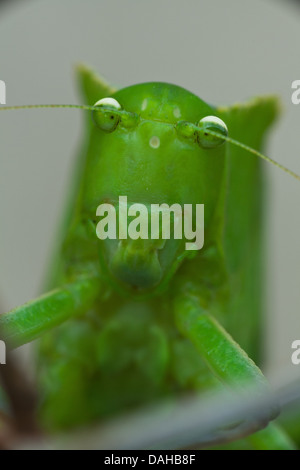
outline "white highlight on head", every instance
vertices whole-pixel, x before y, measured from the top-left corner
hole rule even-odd
[[[141,109],[143,112],[146,108],[148,104],[148,100],[149,99],[145,98],[142,103],[141,108]]]
[[[156,136],[152,136],[149,141],[149,143],[150,147],[155,148],[153,149],[159,148],[160,144],[160,139]]]
[[[101,99],[94,104],[94,106],[109,106],[113,107],[117,109],[121,109],[121,106],[118,101],[113,98],[109,97],[108,97]]]
[[[198,122],[202,122],[200,123],[206,122],[213,123],[222,127],[228,132],[228,129],[224,121],[219,118],[215,116],[207,116],[205,117]]]
[[[179,108],[180,107],[176,107],[173,111],[173,114],[175,118],[179,118],[181,116],[181,112]]]

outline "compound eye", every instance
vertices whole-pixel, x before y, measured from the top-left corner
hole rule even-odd
[[[121,110],[121,106],[118,101],[113,98],[108,97],[102,99],[98,101],[93,105],[99,109],[93,111],[93,118],[96,125],[103,131],[108,133],[113,132],[116,128],[120,120],[120,114],[117,112]]]
[[[199,121],[198,126],[199,127],[198,134],[198,142],[201,147],[206,148],[213,148],[217,147],[225,142],[225,139],[221,136],[227,137],[228,131],[226,124],[219,118],[215,116],[207,116]],[[214,133],[220,134],[218,135],[212,134],[208,131],[216,132]]]

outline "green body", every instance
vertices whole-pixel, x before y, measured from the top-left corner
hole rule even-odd
[[[73,179],[73,191],[63,229],[60,249],[52,270],[48,293],[0,316],[0,329],[3,337],[12,348],[39,338],[37,375],[40,394],[40,417],[46,429],[54,430],[87,425],[161,400],[189,393],[198,393],[226,386],[238,393],[250,384],[256,386],[255,393],[269,393],[268,384],[259,368],[262,325],[261,298],[263,178],[261,161],[249,151],[261,148],[267,130],[277,115],[277,100],[273,97],[259,98],[227,108],[212,107],[185,89],[165,83],[146,83],[115,91],[85,67],[79,67],[78,74],[85,105],[93,106],[93,120],[87,115],[86,134]],[[158,239],[98,239],[96,209],[102,203],[111,203],[119,214],[119,196],[127,196],[129,204],[142,203],[149,209],[152,204],[204,204],[204,246],[200,251],[185,250],[185,240],[174,237],[163,241],[161,232]],[[272,423],[263,429],[279,412],[271,403],[247,430],[249,437],[234,447],[265,449],[292,449],[293,445],[282,431]],[[232,139],[242,142],[243,146],[232,145]],[[228,140],[224,139],[228,126]]]
[[[84,316],[66,323],[43,337],[39,353],[40,362],[39,375],[43,401],[42,411],[46,425],[55,428],[81,424],[117,413],[172,395],[213,386],[216,380],[192,343],[178,331],[172,311],[174,293],[187,290],[195,292],[202,302],[210,305],[210,311],[254,360],[258,360],[261,326],[260,306],[261,294],[261,274],[260,270],[262,187],[261,162],[240,149],[229,147],[226,143],[216,149],[202,149],[197,144],[178,138],[174,127],[179,120],[195,123],[206,115],[215,115],[225,120],[231,136],[255,148],[259,149],[266,130],[276,115],[275,99],[257,99],[247,104],[224,109],[212,108],[194,95],[179,87],[163,83],[141,84],[113,93],[87,70],[81,69],[79,76],[84,93],[84,102],[91,105],[104,96],[114,96],[127,111],[137,113],[144,120],[133,129],[118,129],[108,134],[101,131],[87,115],[88,136],[80,160],[80,185],[73,201],[59,268],[55,271],[54,286],[68,282],[78,273],[96,271],[107,286],[99,307],[96,302]],[[145,203],[205,203],[205,245],[193,259],[185,259],[180,246],[168,241],[159,255],[164,271],[161,283],[149,289],[126,289],[109,270],[109,259],[105,258],[110,249],[97,239],[94,226],[89,227],[89,221],[95,218],[96,208],[103,201],[116,201],[119,195],[126,195],[129,201]],[[141,243],[143,256],[152,248],[151,240],[137,240],[134,247],[138,252]],[[160,148],[151,148],[148,141],[153,135],[159,136]]]

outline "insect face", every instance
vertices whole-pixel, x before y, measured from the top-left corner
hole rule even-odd
[[[184,217],[184,205],[205,204],[205,224],[211,224],[219,201],[224,173],[225,157],[225,147],[222,143],[222,139],[213,139],[207,136],[205,130],[209,123],[205,117],[213,115],[213,109],[191,93],[176,86],[159,83],[150,83],[130,87],[118,92],[111,98],[106,98],[96,103],[99,108],[93,115],[95,125],[92,132],[91,144],[92,148],[87,166],[87,182],[83,194],[84,211],[95,212],[100,203],[108,202],[114,205],[116,216],[120,213],[119,198],[127,196],[128,204],[143,204],[147,209],[147,213],[138,213],[140,225],[146,217],[150,235],[146,239],[127,237],[120,237],[120,227],[116,233],[116,238],[100,241],[102,258],[111,275],[117,280],[131,288],[142,290],[155,288],[165,280],[185,256],[185,230],[182,237],[175,237],[172,229],[167,237],[163,237],[163,225],[160,221],[158,237],[152,237],[150,230],[152,205],[164,205],[180,207]],[[176,216],[171,214],[170,222],[174,227]],[[129,230],[130,217],[126,222]],[[195,215],[191,223],[196,224]]]

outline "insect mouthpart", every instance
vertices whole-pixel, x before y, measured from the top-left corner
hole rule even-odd
[[[140,203],[128,204],[127,196],[119,196],[119,202],[99,204],[96,214],[100,219],[96,227],[96,233],[99,240],[99,258],[103,268],[110,273],[111,281],[115,281],[126,289],[130,288],[148,290],[156,287],[163,282],[170,272],[174,272],[173,266],[177,264],[178,255],[187,249],[182,227],[182,208],[180,204],[174,204],[170,206],[166,204],[144,204]],[[188,232],[187,226],[185,227],[185,236]],[[183,220],[187,222],[187,217]]]

